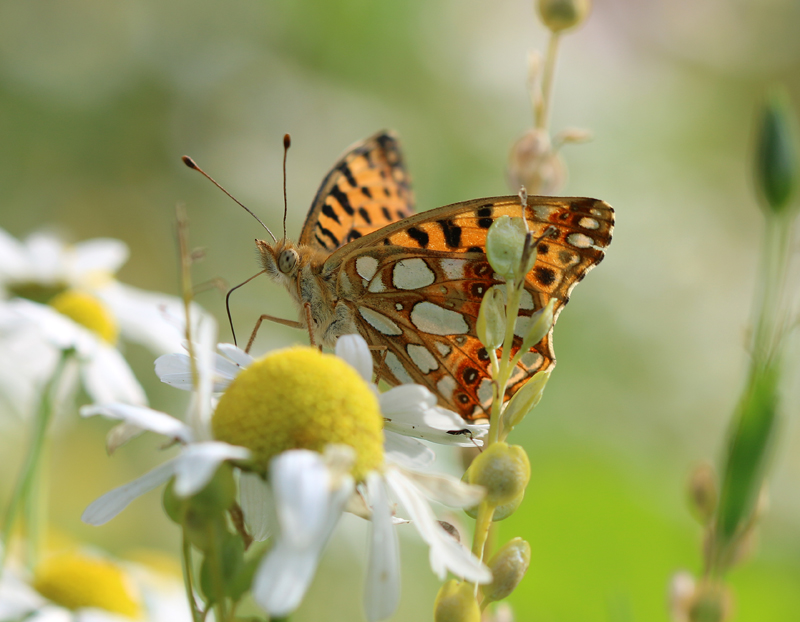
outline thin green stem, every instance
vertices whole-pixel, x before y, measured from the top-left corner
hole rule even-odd
[[[206,558],[209,561],[211,569],[211,578],[213,586],[215,602],[214,605],[216,621],[221,622],[227,622],[228,618],[225,583],[222,565],[222,558],[219,535],[218,525],[213,521],[208,521],[207,530],[207,536],[211,544],[205,552]]]
[[[32,500],[36,493],[38,476],[40,469],[49,425],[55,409],[53,395],[59,385],[72,350],[64,350],[50,379],[42,390],[39,407],[35,417],[31,440],[22,470],[18,479],[3,521],[0,543],[0,576],[5,563],[12,533],[17,519],[22,515],[24,519],[26,536],[36,538],[38,534],[30,532],[40,519],[35,516],[36,502]],[[30,567],[36,564],[35,553],[38,549],[38,542],[28,549],[27,562]]]
[[[184,528],[182,531],[182,558],[184,582],[187,598],[190,608],[193,622],[203,622],[204,617],[202,613],[198,608],[194,593],[192,574],[191,544],[187,536]]]
[[[541,97],[539,101],[539,106],[534,110],[535,122],[535,127],[539,129],[547,129],[549,122],[549,117],[551,106],[555,68],[556,61],[560,39],[560,34],[556,32],[552,32],[550,38],[542,76],[541,89]]]

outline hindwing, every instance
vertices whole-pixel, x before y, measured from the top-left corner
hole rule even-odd
[[[483,294],[493,285],[505,288],[504,282],[491,268],[485,254],[486,233],[496,218],[505,215],[518,218],[523,212],[519,197],[497,197],[458,203],[406,218],[350,242],[332,254],[325,263],[323,274],[335,278],[337,297],[349,305],[359,331],[371,346],[385,346],[386,352],[375,351],[375,362],[382,364],[381,375],[391,384],[415,382],[426,386],[438,396],[440,403],[470,420],[488,417],[491,401],[491,389],[488,354],[476,336],[476,322]],[[603,250],[611,241],[614,218],[613,209],[602,201],[585,198],[539,197],[529,197],[523,213],[534,236],[539,239],[537,259],[528,275],[515,332],[514,353],[520,346],[531,315],[555,298],[554,313],[556,318],[574,286],[603,258]],[[551,332],[523,356],[509,383],[506,399],[510,398],[531,375],[555,365]]]

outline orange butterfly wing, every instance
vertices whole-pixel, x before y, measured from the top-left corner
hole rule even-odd
[[[362,335],[372,345],[384,346],[388,350],[381,374],[390,384],[416,382],[425,385],[438,396],[440,403],[470,420],[487,417],[492,402],[488,354],[476,336],[475,327],[482,296],[492,285],[505,286],[487,262],[484,251],[487,230],[499,215],[520,216],[522,212],[519,197],[499,197],[457,203],[407,218],[357,239],[336,251],[326,262],[323,274],[337,272],[337,295],[349,305]],[[517,324],[514,352],[519,348],[529,317],[554,298],[556,318],[576,284],[603,258],[603,250],[611,241],[614,218],[613,209],[602,201],[585,198],[529,197],[524,214],[535,237],[549,234],[539,243],[537,261],[526,278],[524,299]],[[535,373],[555,366],[551,333],[524,355],[513,376],[505,399],[509,398]],[[383,353],[375,352],[375,360],[380,363]]]
[[[407,217],[413,213],[414,200],[397,137],[391,132],[380,132],[350,148],[336,164],[323,181],[309,211],[298,243],[320,250],[332,252],[350,242],[392,223]]]

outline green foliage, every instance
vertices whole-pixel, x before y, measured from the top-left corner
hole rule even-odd
[[[770,211],[780,213],[786,209],[797,186],[798,164],[794,120],[792,116],[788,97],[784,91],[776,91],[769,96],[761,114],[756,155],[756,183]]]

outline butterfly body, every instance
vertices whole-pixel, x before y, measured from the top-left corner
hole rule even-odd
[[[299,308],[299,325],[308,328],[317,343],[331,348],[341,335],[359,333],[377,350],[374,356],[382,377],[392,384],[415,382],[430,388],[442,405],[471,420],[487,417],[492,399],[488,353],[477,338],[475,327],[482,297],[493,286],[505,288],[504,280],[494,273],[485,255],[486,233],[498,216],[525,217],[534,236],[539,239],[537,261],[527,276],[515,336],[514,350],[520,347],[531,316],[555,297],[555,315],[559,313],[575,284],[602,258],[613,228],[613,209],[604,202],[589,198],[529,197],[525,206],[517,196],[487,198],[463,202],[412,215],[413,197],[395,136],[381,132],[348,151],[324,180],[307,218],[298,243],[256,241],[262,265],[271,278],[285,287]],[[552,332],[525,354],[511,378],[507,399],[538,371],[553,368]]]

